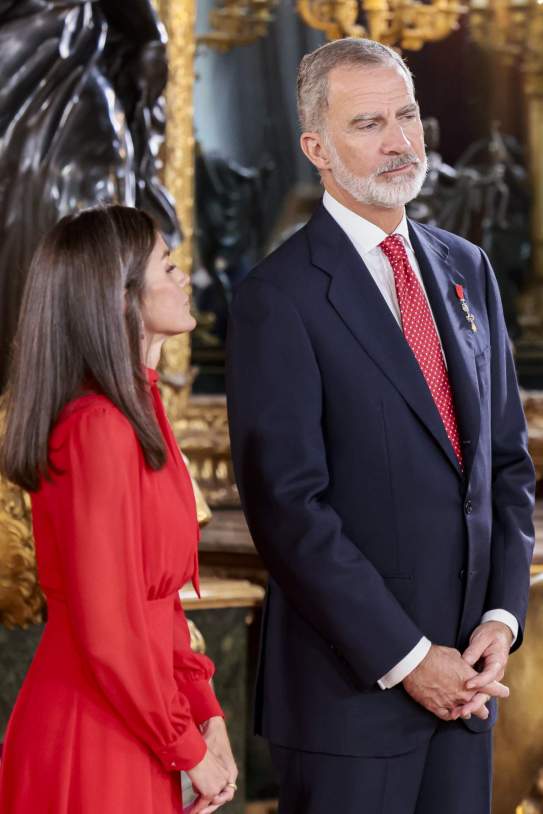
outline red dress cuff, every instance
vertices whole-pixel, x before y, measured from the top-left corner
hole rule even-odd
[[[166,748],[160,749],[158,755],[167,771],[188,771],[195,767],[204,757],[207,750],[206,744],[200,732],[195,724],[192,721],[184,734]]]
[[[196,724],[200,724],[215,716],[224,717],[224,713],[218,701],[210,683],[207,679],[201,679],[197,680],[184,682],[180,688],[183,694],[188,700],[193,718]]]

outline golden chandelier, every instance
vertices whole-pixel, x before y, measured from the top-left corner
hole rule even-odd
[[[426,43],[443,39],[457,28],[460,15],[467,9],[455,0],[432,0],[425,2],[412,0],[298,0],[298,11],[303,20],[310,26],[324,31],[328,39],[332,40],[347,36],[365,37],[407,50],[419,50]]]
[[[348,36],[369,38],[408,50],[419,50],[425,43],[443,39],[458,27],[459,18],[467,9],[455,0],[367,0],[297,0],[297,10],[301,18],[310,26],[324,32],[329,41]],[[218,0],[221,5],[210,13],[210,33],[199,38],[199,42],[221,50],[228,50],[234,46],[252,42],[266,34],[280,0]]]

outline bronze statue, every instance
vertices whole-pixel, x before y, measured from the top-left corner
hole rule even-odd
[[[224,347],[229,306],[236,287],[248,273],[252,265],[260,258],[265,238],[264,204],[268,190],[268,183],[275,166],[270,157],[264,155],[259,167],[249,167],[215,153],[203,153],[197,144],[195,167],[195,194],[197,255],[196,270],[192,278],[194,300],[198,313],[198,326],[192,337],[192,359],[199,369],[197,387],[200,392],[224,392]]]
[[[180,241],[180,232],[172,200],[158,181],[159,151],[163,139],[165,118],[163,92],[167,78],[166,36],[149,0],[131,0],[130,4],[111,0],[0,0],[0,75],[3,81],[0,96],[0,387],[4,380],[10,343],[14,333],[27,265],[40,236],[66,212],[103,202],[140,206],[153,216],[172,247]]]

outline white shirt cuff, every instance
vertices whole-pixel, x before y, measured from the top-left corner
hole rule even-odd
[[[400,683],[420,664],[427,654],[431,647],[431,643],[426,637],[422,637],[412,650],[398,663],[394,667],[378,680],[379,687],[384,690],[389,689]]]
[[[519,625],[517,619],[509,612],[503,609],[494,609],[484,613],[481,619],[481,623],[492,621],[498,621],[503,623],[509,627],[513,635],[512,647],[518,636]]]

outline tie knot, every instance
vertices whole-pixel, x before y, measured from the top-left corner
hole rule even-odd
[[[393,267],[396,263],[405,261],[407,257],[406,251],[400,236],[396,234],[393,234],[386,237],[379,245],[379,246]]]

